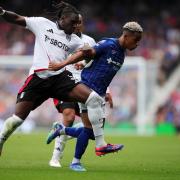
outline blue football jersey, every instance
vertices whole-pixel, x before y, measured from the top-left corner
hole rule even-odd
[[[117,38],[108,38],[102,40],[96,44],[93,48],[95,49],[96,53],[96,54],[93,60],[88,63],[83,70],[81,74],[81,82],[83,83],[98,93],[99,95],[104,96],[106,93],[107,88],[115,75],[121,67],[124,61],[125,55],[125,49],[123,49],[120,45]]]

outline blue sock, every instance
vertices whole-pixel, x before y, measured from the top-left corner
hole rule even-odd
[[[74,128],[76,127],[66,127],[65,130],[65,134],[73,137],[78,137],[82,131],[83,131],[84,127]]]
[[[90,140],[93,136],[94,138],[94,134],[92,129],[88,128],[83,128],[82,132],[80,133],[77,139],[75,151],[75,155],[74,157],[78,159],[82,159],[81,158],[85,151],[88,145],[89,138]]]

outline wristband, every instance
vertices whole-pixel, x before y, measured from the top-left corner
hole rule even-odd
[[[5,10],[2,10],[1,14],[0,12],[0,16],[4,15],[6,11]]]

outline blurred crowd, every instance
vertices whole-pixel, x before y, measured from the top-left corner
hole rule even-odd
[[[71,3],[78,8],[84,17],[85,27],[85,32],[97,40],[97,41],[104,37],[118,37],[122,29],[121,28],[126,21],[137,21],[144,27],[144,37],[138,49],[132,52],[126,52],[131,56],[137,55],[138,56],[142,56],[148,60],[154,60],[158,61],[160,67],[158,80],[159,84],[163,84],[180,61],[180,52],[179,48],[180,42],[180,18],[179,13],[180,1],[176,0],[169,1],[167,0],[150,0],[152,1],[144,0],[124,0],[118,1],[112,0],[110,4],[107,0],[100,1],[90,0],[85,1],[78,0],[66,1]],[[32,33],[19,27],[8,24],[0,20],[0,55],[33,55],[34,37]],[[46,16],[48,11],[52,11],[52,7],[51,5],[53,0],[46,0],[42,1],[28,0],[25,2],[22,0],[10,0],[0,3],[3,7],[9,10],[14,11],[25,16]]]
[[[179,85],[177,89],[173,91],[170,97],[167,101],[167,102],[158,108],[156,115],[156,122],[157,124],[166,123],[174,124],[175,128],[177,133],[180,134],[180,82]]]
[[[180,63],[180,18],[179,13],[180,1],[176,0],[150,0],[123,0],[119,1],[115,0],[101,0],[97,1],[93,0],[87,0],[85,1],[79,0],[68,1],[78,8],[83,15],[85,27],[84,32],[92,37],[97,41],[104,37],[117,37],[120,35],[122,26],[128,21],[138,21],[142,26],[144,30],[144,35],[139,47],[134,52],[126,52],[130,56],[141,56],[150,62],[156,62],[159,67],[157,82],[161,85],[163,85],[173,71]],[[113,96],[118,97],[115,101],[115,107],[110,117],[112,126],[113,125],[117,124],[116,120],[118,119],[124,120],[131,119],[136,112],[137,90],[137,72],[130,71],[132,73],[123,73],[114,80],[113,85]],[[0,55],[32,55],[34,47],[34,35],[29,31],[23,28],[6,23],[0,17]],[[41,1],[31,0],[8,0],[4,1],[0,0],[0,6],[6,9],[25,16],[46,16],[48,11],[52,11],[52,0],[45,0]],[[179,89],[173,93],[173,94],[168,102],[158,110],[157,117],[157,121],[164,119],[180,119],[179,108],[179,95]],[[10,83],[6,84],[6,77],[4,80],[3,78],[7,71],[1,72],[0,77],[1,84],[1,97],[8,97],[5,104],[0,103],[0,113],[3,112],[3,108],[7,106],[12,99],[9,91],[17,92],[18,89],[17,84],[23,84],[18,82],[16,78],[18,72],[13,72],[16,74],[8,81],[12,81],[10,88]],[[175,120],[175,125],[180,126],[180,121]],[[7,87],[8,91],[2,89],[5,88],[4,83]],[[119,90],[119,82],[121,87],[124,87]],[[1,115],[1,117],[5,117],[6,114]],[[123,80],[127,78],[127,82]]]

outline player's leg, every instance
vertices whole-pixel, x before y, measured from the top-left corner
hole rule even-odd
[[[93,128],[94,134],[95,135],[96,147],[99,147],[107,145],[104,138],[104,132],[103,128],[105,115],[104,111],[102,107],[104,104],[104,99],[97,94],[96,92],[92,91],[86,86],[83,84],[78,84],[72,91],[69,95],[69,96],[86,104],[88,111],[88,116]]]
[[[104,129],[105,117],[105,113],[104,108],[105,102],[104,98],[100,97],[96,92],[92,91],[86,86],[83,84],[79,84],[73,89],[70,95],[73,97],[77,98],[78,100],[82,102],[85,100],[85,105],[87,106],[88,114],[89,119],[92,126],[95,138],[96,145],[96,149],[95,149],[97,157],[98,156],[105,155],[105,154],[115,152],[121,150],[123,147],[123,145],[119,144],[108,144],[105,142],[104,135]],[[88,93],[88,98],[87,96]]]
[[[33,103],[31,102],[27,102],[27,101],[25,102],[21,102],[16,104],[15,108],[15,112],[12,116],[5,120],[4,124],[3,125],[2,129],[0,133],[0,154],[1,154],[4,142],[8,139],[11,134],[21,125],[26,118],[30,112],[33,106]]]
[[[82,157],[84,153],[87,148],[89,140],[89,139],[93,139],[94,141],[94,134],[92,129],[91,124],[88,118],[87,112],[87,108],[83,108],[83,112],[82,109],[82,105],[81,107],[81,117],[84,125],[86,126],[81,132],[77,138],[76,146],[75,149],[75,153],[72,161],[70,165],[70,169],[74,170],[75,171],[86,171],[86,170],[80,162]]]
[[[63,114],[63,120],[62,122],[63,126],[67,127],[71,127],[75,119],[75,113],[76,115],[75,107],[75,103],[66,102],[58,101],[58,103],[56,105],[57,110],[61,113]],[[55,142],[53,153],[52,157],[49,163],[50,166],[55,167],[61,167],[60,160],[61,158],[62,160],[64,150],[68,137],[67,135],[63,135],[59,137],[56,137]]]
[[[23,122],[32,110],[33,110],[41,104],[47,99],[48,99],[48,94],[43,94],[43,92],[45,92],[42,85],[42,80],[44,83],[46,88],[47,84],[46,81],[41,79],[34,75],[30,75],[26,80],[24,84],[18,93],[17,100],[15,107],[15,111],[14,115],[13,115],[6,120],[0,133],[0,153],[1,155],[3,145],[4,143],[8,138]],[[39,93],[33,90],[33,88],[38,86],[39,88],[39,84],[41,84]]]

